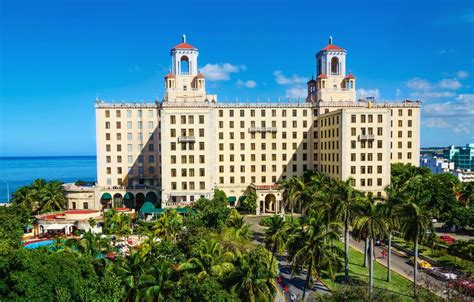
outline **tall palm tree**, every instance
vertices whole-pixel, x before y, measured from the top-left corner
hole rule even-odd
[[[30,209],[33,212],[37,211],[38,207],[39,207],[37,199],[36,199],[30,186],[24,186],[22,187],[21,187],[12,194],[13,198],[12,197],[12,202],[20,205],[26,208],[26,209]]]
[[[265,243],[269,249],[271,245],[271,249],[272,255],[270,266],[272,266],[275,257],[275,253],[278,251],[279,253],[283,252],[284,247],[287,239],[288,234],[289,226],[285,221],[284,217],[277,215],[273,215],[275,216],[271,216],[268,227],[265,232]]]
[[[417,297],[417,285],[416,287],[418,264],[418,242],[426,237],[428,233],[433,233],[433,226],[431,220],[431,216],[429,211],[419,206],[417,202],[423,203],[423,198],[428,198],[424,192],[424,188],[419,188],[415,191],[411,192],[409,200],[407,200],[401,205],[399,210],[397,211],[400,218],[401,228],[403,235],[405,239],[413,241],[414,245],[414,262],[413,285],[414,297]]]
[[[347,281],[349,277],[349,230],[350,222],[354,205],[357,199],[357,192],[353,189],[352,184],[353,178],[349,178],[345,181],[334,180],[334,189],[336,190],[337,196],[336,202],[332,205],[331,212],[331,216],[336,219],[343,222],[344,228],[344,241],[345,265],[344,263],[345,280]]]
[[[173,285],[171,278],[173,271],[171,267],[170,263],[161,258],[156,258],[146,270],[139,278],[139,288],[135,295],[135,301],[155,301],[159,302],[165,299],[163,288],[171,288]]]
[[[382,205],[377,203],[371,192],[364,195],[364,197],[359,199],[360,203],[355,206],[354,213],[355,213],[352,225],[353,225],[353,234],[362,233],[369,238],[370,245],[369,278],[369,289],[371,294],[373,287],[374,243],[374,238],[383,238],[387,232],[388,224],[385,216],[382,210]]]
[[[276,271],[274,267],[270,265],[270,257],[269,252],[262,247],[257,247],[256,249],[249,252],[244,252],[238,253],[235,262],[235,268],[231,273],[229,280],[231,287],[231,291],[239,296],[239,298],[246,302],[263,301],[273,301],[277,290],[275,279],[276,277]]]
[[[298,227],[294,229],[288,245],[288,250],[291,261],[292,269],[295,270],[300,267],[307,267],[307,274],[302,299],[304,300],[310,281],[312,275],[321,276],[323,269],[333,278],[335,269],[341,266],[340,256],[342,255],[341,249],[335,244],[339,237],[340,222],[333,222],[327,223],[324,212],[318,212],[312,211],[308,214],[309,218],[302,228]]]
[[[234,237],[238,239],[247,240],[251,238],[252,234],[251,228],[250,230],[251,225],[247,223],[245,223],[244,217],[240,215],[237,212],[237,215],[232,215],[228,217],[227,224],[228,228],[227,229]]]
[[[403,202],[402,193],[398,192],[394,189],[392,185],[390,185],[385,188],[385,196],[383,199],[383,203],[381,203],[381,210],[387,221],[387,225],[388,229],[387,232],[388,236],[387,257],[387,282],[391,282],[391,265],[392,243],[392,233],[394,229],[399,229],[400,225],[399,221],[399,217],[397,214],[398,209],[399,209]]]
[[[220,244],[216,240],[212,239],[213,240],[202,240],[199,245],[199,249],[198,253],[195,257],[188,259],[188,261],[179,265],[178,267],[178,271],[190,270],[198,272],[198,278],[204,278],[206,275],[221,276],[231,271],[234,267],[232,263],[235,255],[231,252],[225,252]]]
[[[297,177],[296,176],[292,176],[291,178],[283,180],[279,183],[284,190],[284,198],[286,206],[290,207],[291,218],[293,221],[293,217],[294,209],[297,203],[297,200],[299,192],[299,182]]]

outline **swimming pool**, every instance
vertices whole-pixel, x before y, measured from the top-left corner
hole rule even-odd
[[[29,249],[36,249],[40,247],[45,246],[53,245],[54,243],[54,241],[52,240],[43,240],[41,241],[37,241],[25,244],[24,247],[24,248]]]

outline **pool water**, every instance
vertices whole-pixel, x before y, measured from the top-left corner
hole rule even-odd
[[[54,243],[54,241],[52,240],[44,240],[42,241],[32,242],[24,245],[24,248],[29,249],[36,249],[40,247],[45,246],[53,245]]]

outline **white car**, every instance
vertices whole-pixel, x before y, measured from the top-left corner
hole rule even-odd
[[[445,281],[451,280],[455,280],[457,279],[457,275],[453,273],[452,273],[445,269],[441,267],[434,267],[429,269],[428,270],[427,268],[426,273],[438,279]]]

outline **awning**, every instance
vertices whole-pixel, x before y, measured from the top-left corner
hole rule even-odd
[[[111,194],[107,193],[104,193],[101,198],[102,199],[112,199],[112,198]]]
[[[60,230],[65,228],[69,226],[73,226],[70,224],[66,225],[62,224],[45,224],[41,226],[43,226],[44,230]]]
[[[156,213],[160,214],[164,212],[164,209],[159,208],[155,208],[153,204],[150,202],[145,202],[140,209],[139,212],[144,213]]]
[[[229,196],[228,199],[229,202],[235,202],[236,201],[236,197],[234,196]]]
[[[124,196],[124,199],[127,200],[132,200],[134,197],[132,193],[127,192]]]
[[[186,208],[176,208],[176,212],[181,214],[185,213],[189,213],[194,212],[194,210],[190,208],[184,207]]]

